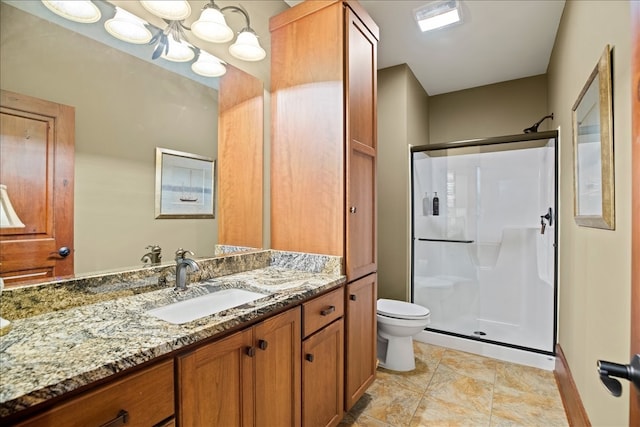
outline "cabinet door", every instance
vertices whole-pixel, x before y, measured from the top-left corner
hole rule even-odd
[[[253,408],[254,404],[253,387],[253,366],[254,358],[248,350],[252,347],[253,329],[248,329],[216,342],[203,346],[188,354],[177,358],[178,370],[178,418],[180,427],[195,426],[223,426],[228,427],[253,425]]]
[[[346,273],[349,281],[362,277],[376,270],[376,128],[376,85],[377,41],[367,28],[357,17],[350,8],[346,8],[345,16],[347,32],[346,46],[347,62],[347,91],[346,95],[347,119],[347,180],[346,246]]]
[[[377,289],[377,274],[372,274],[347,285],[346,290],[346,318],[345,395],[345,410],[349,410],[364,393],[364,392],[375,379],[376,361],[376,311]]]
[[[300,425],[300,373],[301,365],[300,358],[301,344],[300,307],[296,307],[256,325],[254,335],[256,351],[255,362],[255,421],[257,426],[269,426],[280,427]]]
[[[343,363],[344,359],[343,342],[343,320],[341,319],[329,325],[307,339],[303,342],[302,379],[302,405],[303,415],[302,419],[304,427],[337,426],[343,416]]]

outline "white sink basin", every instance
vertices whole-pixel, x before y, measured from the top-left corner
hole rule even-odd
[[[267,296],[267,295],[241,289],[231,288],[233,289],[226,289],[198,297],[149,310],[146,313],[173,324],[182,324],[235,307],[248,303]]]

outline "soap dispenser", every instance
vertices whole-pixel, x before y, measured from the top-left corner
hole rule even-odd
[[[422,203],[423,216],[428,216],[430,212],[430,208],[431,208],[429,199],[428,194],[429,193],[425,193]]]
[[[433,198],[433,214],[434,216],[438,216],[439,214],[439,199],[437,195],[437,192],[435,192],[435,194]]]

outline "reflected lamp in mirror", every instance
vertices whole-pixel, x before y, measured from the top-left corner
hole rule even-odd
[[[20,219],[16,213],[13,207],[9,197],[6,185],[0,184],[0,228],[22,228],[26,226]]]
[[[121,8],[117,7],[115,9],[115,16],[105,22],[104,26],[108,33],[114,37],[129,43],[138,44],[148,44],[152,37],[152,33],[146,26],[148,23],[135,15]]]
[[[50,0],[42,0],[42,3],[50,10],[54,13],[64,18],[75,22],[84,23],[94,23],[100,20],[101,16],[101,13],[97,6],[92,2],[88,0],[62,1]]]
[[[192,70],[197,74],[208,77],[218,77],[224,75],[226,72],[226,68],[224,64],[216,57],[204,51],[199,52],[198,60],[194,62],[191,66]]]

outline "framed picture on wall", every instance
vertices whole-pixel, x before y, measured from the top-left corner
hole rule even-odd
[[[184,152],[161,148],[156,148],[156,173],[155,214],[157,219],[164,218],[214,218],[215,161],[210,158]]]
[[[615,230],[614,177],[613,124],[612,100],[611,47],[607,45],[598,62],[587,81],[572,109],[573,146],[574,150],[574,215],[576,223],[582,226]]]

